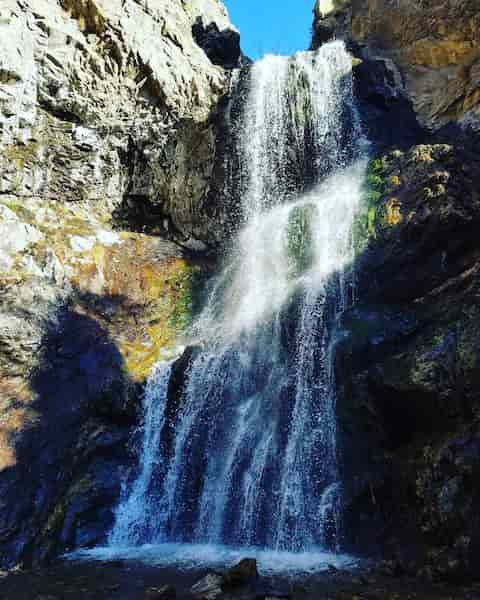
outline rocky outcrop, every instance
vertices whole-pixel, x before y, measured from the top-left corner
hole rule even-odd
[[[257,563],[255,559],[245,558],[235,565],[227,569],[223,574],[211,572],[206,574],[202,579],[194,584],[190,590],[193,596],[199,600],[214,600],[217,598],[234,595],[237,588],[248,593],[254,585],[259,576],[257,569]]]
[[[358,60],[355,66],[356,94],[360,102],[362,119],[377,157],[370,162],[362,211],[355,228],[358,252],[355,266],[357,305],[343,315],[337,334],[336,370],[338,383],[338,409],[346,504],[345,536],[354,552],[379,553],[393,559],[391,572],[442,578],[456,582],[477,576],[480,527],[476,506],[479,500],[480,364],[480,315],[478,311],[480,252],[477,233],[480,221],[478,132],[480,128],[480,83],[477,72],[480,65],[480,8],[475,1],[317,0],[313,43],[315,47],[336,36],[344,37]]]
[[[173,1],[114,0],[8,0],[0,7],[0,417],[0,557],[3,565],[40,563],[70,548],[103,542],[112,520],[124,471],[133,461],[128,439],[138,423],[142,384],[158,357],[170,355],[179,343],[193,311],[194,290],[204,268],[189,259],[193,251],[214,249],[223,237],[223,208],[209,205],[217,154],[216,127],[229,86],[230,71],[239,61],[238,33],[231,27],[222,4],[216,0]]]
[[[364,541],[369,538],[379,549],[400,561],[401,568],[457,581],[478,574],[478,549],[480,541],[480,523],[478,517],[480,458],[480,368],[480,314],[478,310],[480,251],[476,232],[480,224],[480,199],[477,183],[480,179],[480,160],[478,154],[452,145],[422,145],[404,152],[394,151],[373,162],[368,181],[381,193],[366,195],[370,202],[364,213],[366,241],[356,265],[358,305],[345,314],[338,334],[337,365],[345,481],[351,481],[346,531],[352,534],[350,541],[359,550],[365,551]]]
[[[9,0],[2,4],[0,26],[0,120],[1,130],[0,191],[3,195],[69,200],[102,201],[114,208],[128,208],[136,214],[135,206],[138,202],[155,214],[156,228],[192,247],[214,245],[222,237],[222,223],[212,227],[206,216],[207,206],[216,150],[214,123],[221,98],[228,92],[228,74],[221,62],[231,68],[237,65],[240,55],[238,34],[230,25],[224,8],[218,1],[164,2],[84,0],[32,1]],[[224,39],[228,39],[228,52],[222,57],[215,49],[213,39],[221,48]],[[200,37],[198,29],[208,32]]]
[[[1,199],[3,223],[8,233],[1,245],[11,247],[11,238],[16,241],[16,254],[7,254],[0,276],[1,293],[0,302],[0,496],[2,504],[0,519],[0,548],[4,563],[42,561],[72,547],[95,544],[103,539],[110,526],[124,471],[133,461],[128,440],[140,417],[141,386],[155,362],[174,351],[191,316],[195,284],[203,269],[183,258],[177,247],[158,238],[137,233],[112,231],[108,224],[108,214],[96,207],[32,199],[22,205]]]
[[[393,60],[400,70],[407,95],[413,104],[415,111],[422,126],[434,132],[450,124],[480,131],[480,11],[476,0],[403,0],[399,2],[395,0],[318,0],[315,11],[314,44],[318,45],[335,35],[345,37],[358,45],[359,56],[365,60]]]

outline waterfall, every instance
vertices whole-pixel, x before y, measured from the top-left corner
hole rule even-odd
[[[168,389],[172,368],[172,362],[159,362],[153,370],[147,383],[144,398],[144,420],[142,430],[142,442],[140,466],[139,474],[127,496],[125,502],[121,503],[117,509],[115,527],[110,537],[111,544],[140,543],[151,525],[155,521],[156,507],[156,499],[153,482],[155,471],[161,463],[162,455],[160,444],[162,430],[165,423],[165,407]]]
[[[171,427],[169,447],[161,447],[161,429],[167,426],[164,414],[171,365],[160,364],[151,376],[145,395],[143,436],[138,477],[123,496],[110,537],[110,546],[171,543],[190,543],[271,548],[278,551],[299,552],[315,547],[337,550],[341,543],[342,484],[338,458],[333,358],[335,322],[352,298],[353,222],[362,192],[366,162],[362,158],[362,139],[352,91],[352,61],[342,42],[331,42],[314,53],[300,53],[292,57],[268,56],[251,67],[248,93],[237,129],[240,162],[237,180],[242,199],[242,225],[212,289],[206,306],[194,325],[191,337],[202,342],[189,367],[183,395]]]

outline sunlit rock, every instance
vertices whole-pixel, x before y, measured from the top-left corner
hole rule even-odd
[[[477,0],[467,0],[461,3],[453,3],[447,0],[419,4],[416,0],[403,0],[397,3],[386,0],[362,0],[355,2],[338,2],[328,0],[316,3],[314,45],[322,44],[336,35],[349,38],[359,44],[364,58],[392,58],[402,72],[406,90],[421,124],[430,130],[438,130],[451,123],[480,130],[480,94],[478,90],[480,51],[480,17]]]

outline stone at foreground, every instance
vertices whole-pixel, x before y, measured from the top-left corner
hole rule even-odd
[[[145,600],[175,600],[177,595],[174,587],[172,586],[167,585],[157,588],[153,587],[146,590],[145,595]]]
[[[222,588],[223,578],[220,574],[210,573],[203,578],[191,587],[191,593],[200,600],[214,600],[223,594]]]
[[[257,563],[255,559],[250,558],[246,558],[241,560],[238,564],[232,567],[226,571],[223,577],[223,583],[225,587],[233,587],[245,585],[252,583],[258,578]]]

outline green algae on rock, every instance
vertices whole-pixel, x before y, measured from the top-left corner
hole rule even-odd
[[[289,216],[289,223],[286,238],[287,253],[291,264],[292,277],[297,277],[308,270],[312,266],[314,255],[312,228],[313,215],[317,209],[312,203],[307,205],[295,207],[291,212]]]
[[[362,200],[358,213],[355,218],[353,234],[356,252],[362,252],[368,244],[370,238],[375,238],[376,234],[376,228],[380,204],[380,200],[385,189],[385,179],[383,162],[381,158],[375,158],[370,160],[368,164]]]

